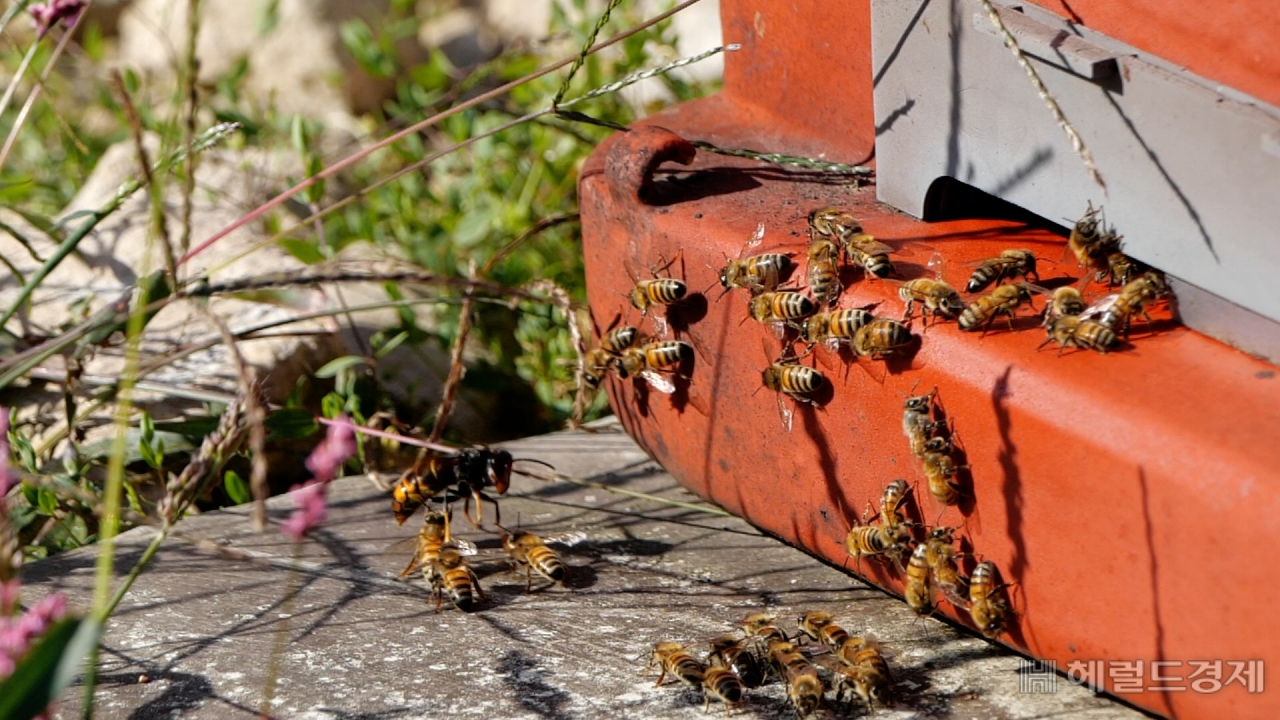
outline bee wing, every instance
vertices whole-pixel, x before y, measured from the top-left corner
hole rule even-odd
[[[1120,297],[1120,293],[1113,293],[1103,298],[1096,303],[1087,307],[1083,313],[1079,316],[1081,320],[1090,319],[1100,317],[1113,307],[1116,302]]]
[[[397,541],[387,547],[377,554],[384,555],[401,554],[405,551],[416,551],[417,534]]]
[[[850,244],[859,250],[867,254],[886,253],[892,253],[896,251],[893,247],[881,242],[877,241],[870,235],[861,234],[855,236],[850,240]]]
[[[782,341],[786,338],[787,328],[785,321],[775,321],[767,323],[767,327],[770,334],[775,340]]]
[[[646,370],[639,373],[653,389],[661,393],[669,395],[674,393],[676,389],[674,382],[665,375],[650,370]]]
[[[793,423],[793,411],[785,405],[783,398],[784,394],[780,392],[776,393],[779,412],[782,424],[785,429],[788,433],[792,431]]]
[[[744,245],[740,253],[740,259],[747,256],[751,250],[761,245],[765,234],[765,224],[761,221],[753,234]]]
[[[542,537],[543,543],[549,545],[554,544],[566,547],[572,547],[586,541],[588,537],[586,533],[578,531],[572,531],[549,536]]]
[[[478,552],[478,547],[472,542],[468,540],[460,538],[453,538],[444,546],[457,550],[460,555],[467,556],[475,556]]]
[[[651,316],[655,331],[655,336],[662,339],[666,339],[668,336],[668,324],[665,317],[655,314]]]
[[[934,251],[927,262],[927,266],[935,275],[935,279],[940,280],[945,280],[944,275],[944,271],[946,267],[946,259],[940,252]]]

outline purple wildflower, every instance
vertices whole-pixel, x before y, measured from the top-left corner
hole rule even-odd
[[[27,9],[34,19],[38,37],[43,37],[58,23],[70,24],[74,22],[81,11],[87,5],[87,0],[49,0],[48,2],[33,4]]]
[[[281,532],[295,542],[301,542],[305,535],[324,521],[326,514],[327,485],[336,475],[344,463],[357,449],[350,421],[344,416],[340,416],[328,428],[326,437],[315,449],[307,459],[306,466],[314,474],[314,479],[302,486],[294,486],[292,495],[296,510],[281,526]]]

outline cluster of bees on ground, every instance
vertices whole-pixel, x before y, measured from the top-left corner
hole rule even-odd
[[[1090,207],[1072,229],[1066,246],[1086,271],[1078,284],[1048,289],[1041,286],[1035,256],[1027,249],[1009,249],[976,264],[964,289],[973,297],[967,302],[942,276],[943,257],[936,252],[928,264],[936,275],[903,281],[897,293],[906,306],[901,319],[874,315],[875,305],[858,308],[834,308],[842,292],[841,270],[856,267],[867,279],[885,279],[895,274],[891,247],[875,240],[852,214],[840,208],[819,208],[808,215],[810,242],[807,249],[806,291],[782,284],[793,267],[792,254],[776,252],[748,254],[763,241],[763,224],[744,246],[737,259],[728,259],[718,274],[723,291],[748,290],[747,317],[766,325],[783,344],[782,354],[773,360],[766,339],[765,350],[772,361],[761,372],[761,386],[777,393],[783,423],[789,427],[791,412],[783,405],[784,396],[798,403],[816,404],[812,397],[827,380],[820,370],[800,363],[818,344],[837,354],[846,348],[856,359],[883,360],[911,357],[921,338],[910,329],[918,308],[925,332],[930,324],[954,320],[961,331],[987,333],[997,318],[1005,318],[1011,331],[1020,307],[1034,307],[1033,296],[1048,297],[1042,316],[1046,337],[1040,347],[1056,341],[1061,352],[1070,348],[1105,353],[1117,348],[1136,315],[1151,323],[1147,305],[1170,294],[1163,275],[1124,254],[1122,236],[1106,226],[1101,208]],[[679,369],[695,352],[688,342],[643,335],[635,325],[612,326],[584,356],[581,379],[588,392],[597,388],[611,370],[621,378],[639,377],[660,393],[675,393],[677,380],[689,380]],[[685,302],[689,295],[685,281],[660,275],[673,261],[650,268],[654,277],[637,281],[628,297],[643,319],[653,308]],[[1094,278],[1118,290],[1087,306],[1081,288]],[[659,335],[666,335],[665,321],[655,319]],[[797,355],[792,347],[798,340],[806,350]]]
[[[713,698],[721,702],[728,714],[744,705],[748,690],[763,686],[775,678],[784,686],[787,698],[800,718],[812,714],[822,706],[828,689],[833,690],[835,702],[851,704],[859,701],[872,710],[876,706],[888,707],[893,701],[893,685],[889,667],[877,641],[870,635],[853,636],[838,624],[830,612],[814,610],[796,617],[796,632],[789,636],[769,613],[750,613],[735,630],[708,641],[701,660],[685,645],[671,641],[661,641],[653,644],[645,674],[658,671],[657,687],[670,677],[703,692],[705,712]]]
[[[490,488],[499,495],[507,492],[516,461],[547,463],[529,458],[515,458],[505,450],[477,446],[454,451],[441,447],[422,453],[410,469],[403,474],[392,489],[392,508],[397,524],[402,524],[434,498],[441,497],[442,509],[427,509],[424,513],[424,524],[417,537],[410,539],[415,545],[410,561],[399,577],[405,577],[418,570],[429,587],[438,613],[445,599],[464,613],[475,611],[485,596],[470,559],[478,553],[475,543],[452,536],[452,501],[464,499],[464,514],[474,527],[483,527],[483,502],[494,504],[498,531],[504,552],[513,569],[526,572],[526,591],[531,591],[534,575],[562,588],[569,575],[569,568],[551,545],[575,543],[584,537],[581,533],[570,533],[544,538],[525,530],[509,530],[502,526],[496,500],[484,492]],[[469,504],[476,502],[476,516],[472,518]]]

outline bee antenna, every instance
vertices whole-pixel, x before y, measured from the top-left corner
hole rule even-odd
[[[556,468],[548,462],[533,458],[514,458],[512,462],[529,462],[539,464],[553,470]]]

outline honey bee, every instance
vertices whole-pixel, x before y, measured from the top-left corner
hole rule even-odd
[[[1106,259],[1109,254],[1119,249],[1120,239],[1114,232],[1106,229],[1102,214],[1102,208],[1094,209],[1090,202],[1084,216],[1073,225],[1066,247],[1072,252],[1080,266],[1101,269],[1106,268]]]
[[[701,687],[705,678],[705,669],[702,663],[685,650],[684,646],[674,642],[662,641],[654,644],[649,664],[646,670],[646,674],[656,666],[660,673],[654,687],[662,685],[668,673],[685,683],[693,687]]]
[[[732,634],[725,634],[710,641],[709,662],[719,663],[731,669],[745,687],[753,688],[764,683],[764,675],[756,655],[745,646],[743,640]]]
[[[719,273],[719,282],[726,292],[736,287],[746,289],[752,294],[775,289],[792,264],[789,254],[779,253],[768,253],[745,257],[741,257],[751,248],[760,244],[764,234],[764,225],[760,224],[752,238],[745,244],[740,254],[740,259],[729,259]]]
[[[823,611],[811,611],[797,618],[797,623],[800,631],[814,641],[819,642],[829,647],[833,650],[838,651],[850,637],[849,633],[835,622],[831,613]]]
[[[633,326],[619,326],[609,331],[600,341],[600,349],[612,356],[620,356],[627,349],[633,346],[638,338],[638,329]]]
[[[916,457],[923,457],[926,443],[933,435],[938,423],[932,420],[932,403],[937,390],[936,386],[929,394],[909,397],[904,401],[903,430],[909,441],[912,452]]]
[[[428,567],[432,594],[436,600],[436,612],[440,611],[443,597],[447,595],[455,607],[465,612],[471,612],[475,607],[476,600],[485,598],[480,586],[478,578],[460,550],[450,547],[444,547],[439,551],[438,556]]]
[[[1118,340],[1114,332],[1108,327],[1099,322],[1070,315],[1061,315],[1050,320],[1047,325],[1047,339],[1040,344],[1041,348],[1053,340],[1059,344],[1059,356],[1066,347],[1085,349],[1093,349],[1101,353],[1106,353],[1115,346]]]
[[[657,305],[668,305],[679,301],[684,298],[687,293],[687,287],[685,283],[673,278],[656,278],[639,281],[632,290],[629,297],[632,305],[642,311],[642,316],[647,313],[650,308]]]
[[[438,511],[430,511],[425,514],[423,527],[416,539],[416,549],[408,565],[398,576],[403,578],[420,566],[425,568],[430,566],[439,556],[440,551],[450,539],[450,513]]]
[[[516,568],[522,566],[526,569],[527,591],[531,590],[531,574],[535,572],[554,583],[563,586],[568,574],[568,569],[558,554],[548,546],[542,538],[530,532],[518,530],[512,533],[501,531],[503,548]]]
[[[967,292],[972,293],[979,292],[994,283],[998,283],[1004,279],[1020,276],[1027,278],[1034,276],[1039,283],[1035,257],[1029,250],[1009,249],[1001,252],[1000,256],[982,261],[973,272],[967,284]]]
[[[951,457],[951,443],[943,437],[934,437],[927,442],[925,452],[921,457],[927,482],[932,496],[945,506],[958,504],[960,495],[959,489],[953,481],[960,468]]]
[[[840,343],[852,343],[858,329],[874,320],[872,313],[865,309],[849,308],[817,313],[807,319],[801,329],[801,338],[809,344],[824,343],[832,350],[837,350]]]
[[[847,692],[858,696],[871,708],[875,703],[887,708],[893,703],[892,682],[887,662],[881,653],[877,642],[870,637],[852,639],[843,654],[850,671],[843,674],[844,686],[839,692],[838,699]]]
[[[819,238],[815,240],[808,249],[808,284],[814,300],[819,306],[830,306],[839,298],[842,288],[839,278],[838,256],[839,252],[838,247],[833,241]]]
[[[807,658],[800,652],[798,647],[790,641],[773,639],[768,642],[767,658],[770,664],[780,676],[785,676],[789,670],[809,664]]]
[[[776,625],[774,617],[767,613],[753,613],[746,616],[741,625],[747,636],[757,638],[760,642],[787,641],[788,637],[784,631]]]
[[[997,592],[1008,584],[996,585],[997,575],[995,565],[989,561],[983,561],[976,566],[969,581],[970,614],[976,626],[987,638],[994,638],[1006,630],[1008,607],[1004,600],[996,596]]]
[[[588,350],[583,359],[582,377],[585,384],[592,389],[597,389],[603,381],[606,374],[614,365],[617,358],[603,347],[593,347]]]
[[[904,522],[889,527],[863,523],[851,528],[845,537],[845,548],[849,556],[859,560],[863,557],[871,557],[884,556],[893,559],[901,567],[901,557],[905,552],[910,537],[908,527]]]
[[[784,424],[789,426],[789,419],[787,411],[782,405],[781,396],[785,395],[797,401],[816,405],[815,401],[807,396],[820,389],[824,381],[824,376],[814,369],[784,358],[768,366],[762,373],[762,386],[779,394],[779,408],[783,415]]]
[[[1098,271],[1099,280],[1105,278],[1109,286],[1122,286],[1126,285],[1137,276],[1140,276],[1151,270],[1148,266],[1128,256],[1117,248],[1106,256],[1106,269]]]
[[[925,543],[926,553],[926,561],[933,573],[933,579],[939,589],[950,602],[958,607],[966,607],[967,603],[961,591],[963,584],[956,562],[957,555],[954,548],[953,528],[945,527],[933,528]]]
[[[821,704],[826,687],[816,667],[808,663],[787,669],[786,673],[787,685],[787,696],[798,716],[804,718],[815,712]]]
[[[930,615],[934,611],[933,594],[931,586],[931,578],[932,572],[928,562],[928,545],[923,543],[917,545],[908,562],[904,587],[904,597],[909,607],[919,615],[924,616]]]
[[[853,351],[860,356],[868,356],[876,359],[900,354],[913,342],[914,337],[907,326],[887,318],[877,318],[856,330],[852,344]]]
[[[995,318],[1004,315],[1009,321],[1009,328],[1013,329],[1011,318],[1020,305],[1031,302],[1029,286],[1023,283],[998,286],[993,292],[979,297],[960,314],[958,324],[962,331],[974,331],[980,328],[985,332]]]
[[[842,239],[855,234],[861,233],[863,229],[861,224],[852,214],[845,210],[833,207],[826,207],[811,211],[808,217],[811,237],[816,238],[820,236],[831,238]]]
[[[904,518],[899,509],[906,499],[909,488],[905,480],[897,479],[887,485],[882,495],[879,512],[880,526],[886,544],[891,551],[905,550],[906,544],[910,539],[910,529],[912,524]]]
[[[859,232],[850,235],[846,238],[845,245],[846,255],[850,263],[863,269],[867,276],[872,276],[883,278],[894,272],[894,267],[889,259],[889,254],[893,251],[891,247],[877,241],[870,235]]]
[[[1078,289],[1070,286],[1063,286],[1054,290],[1050,300],[1046,307],[1044,324],[1047,326],[1054,318],[1064,316],[1079,316],[1086,308],[1082,295]]]
[[[751,299],[749,305],[749,313],[752,318],[762,323],[781,323],[812,315],[816,308],[812,300],[797,292],[789,291],[770,291],[760,293]]]
[[[466,498],[465,512],[469,513],[469,505],[473,498],[477,504],[477,516],[473,523],[478,525],[482,518],[482,501],[497,503],[482,492],[490,486],[499,494],[505,494],[509,486],[515,460],[508,451],[480,447],[470,447],[448,454],[432,451],[426,452],[398,480],[392,491],[392,509],[398,524],[402,524],[429,499],[452,489],[459,495]],[[521,461],[535,462],[550,467],[546,462],[521,457]]]
[[[710,666],[705,671],[702,685],[704,693],[704,712],[709,711],[711,696],[717,697],[725,706],[727,716],[732,710],[741,706],[744,692],[743,684],[733,671],[723,666]]]
[[[899,295],[905,303],[903,322],[909,322],[912,317],[914,304],[918,302],[922,305],[922,312],[927,326],[929,317],[954,318],[965,310],[965,306],[957,291],[941,279],[918,278],[906,282],[899,288]]]
[[[1140,314],[1148,324],[1152,321],[1146,310],[1146,305],[1151,301],[1168,293],[1168,287],[1162,273],[1151,271],[1125,285],[1120,292],[1106,297],[1098,305],[1089,308],[1081,315],[1081,319],[1098,318],[1098,322],[1115,332],[1122,332],[1127,336],[1131,319],[1134,314]]]
[[[617,363],[619,377],[624,378],[635,376],[643,377],[654,389],[665,394],[672,394],[675,390],[675,384],[662,373],[678,374],[678,365],[687,358],[692,357],[694,349],[688,343],[673,340],[650,342],[638,347],[632,347],[625,349]]]

